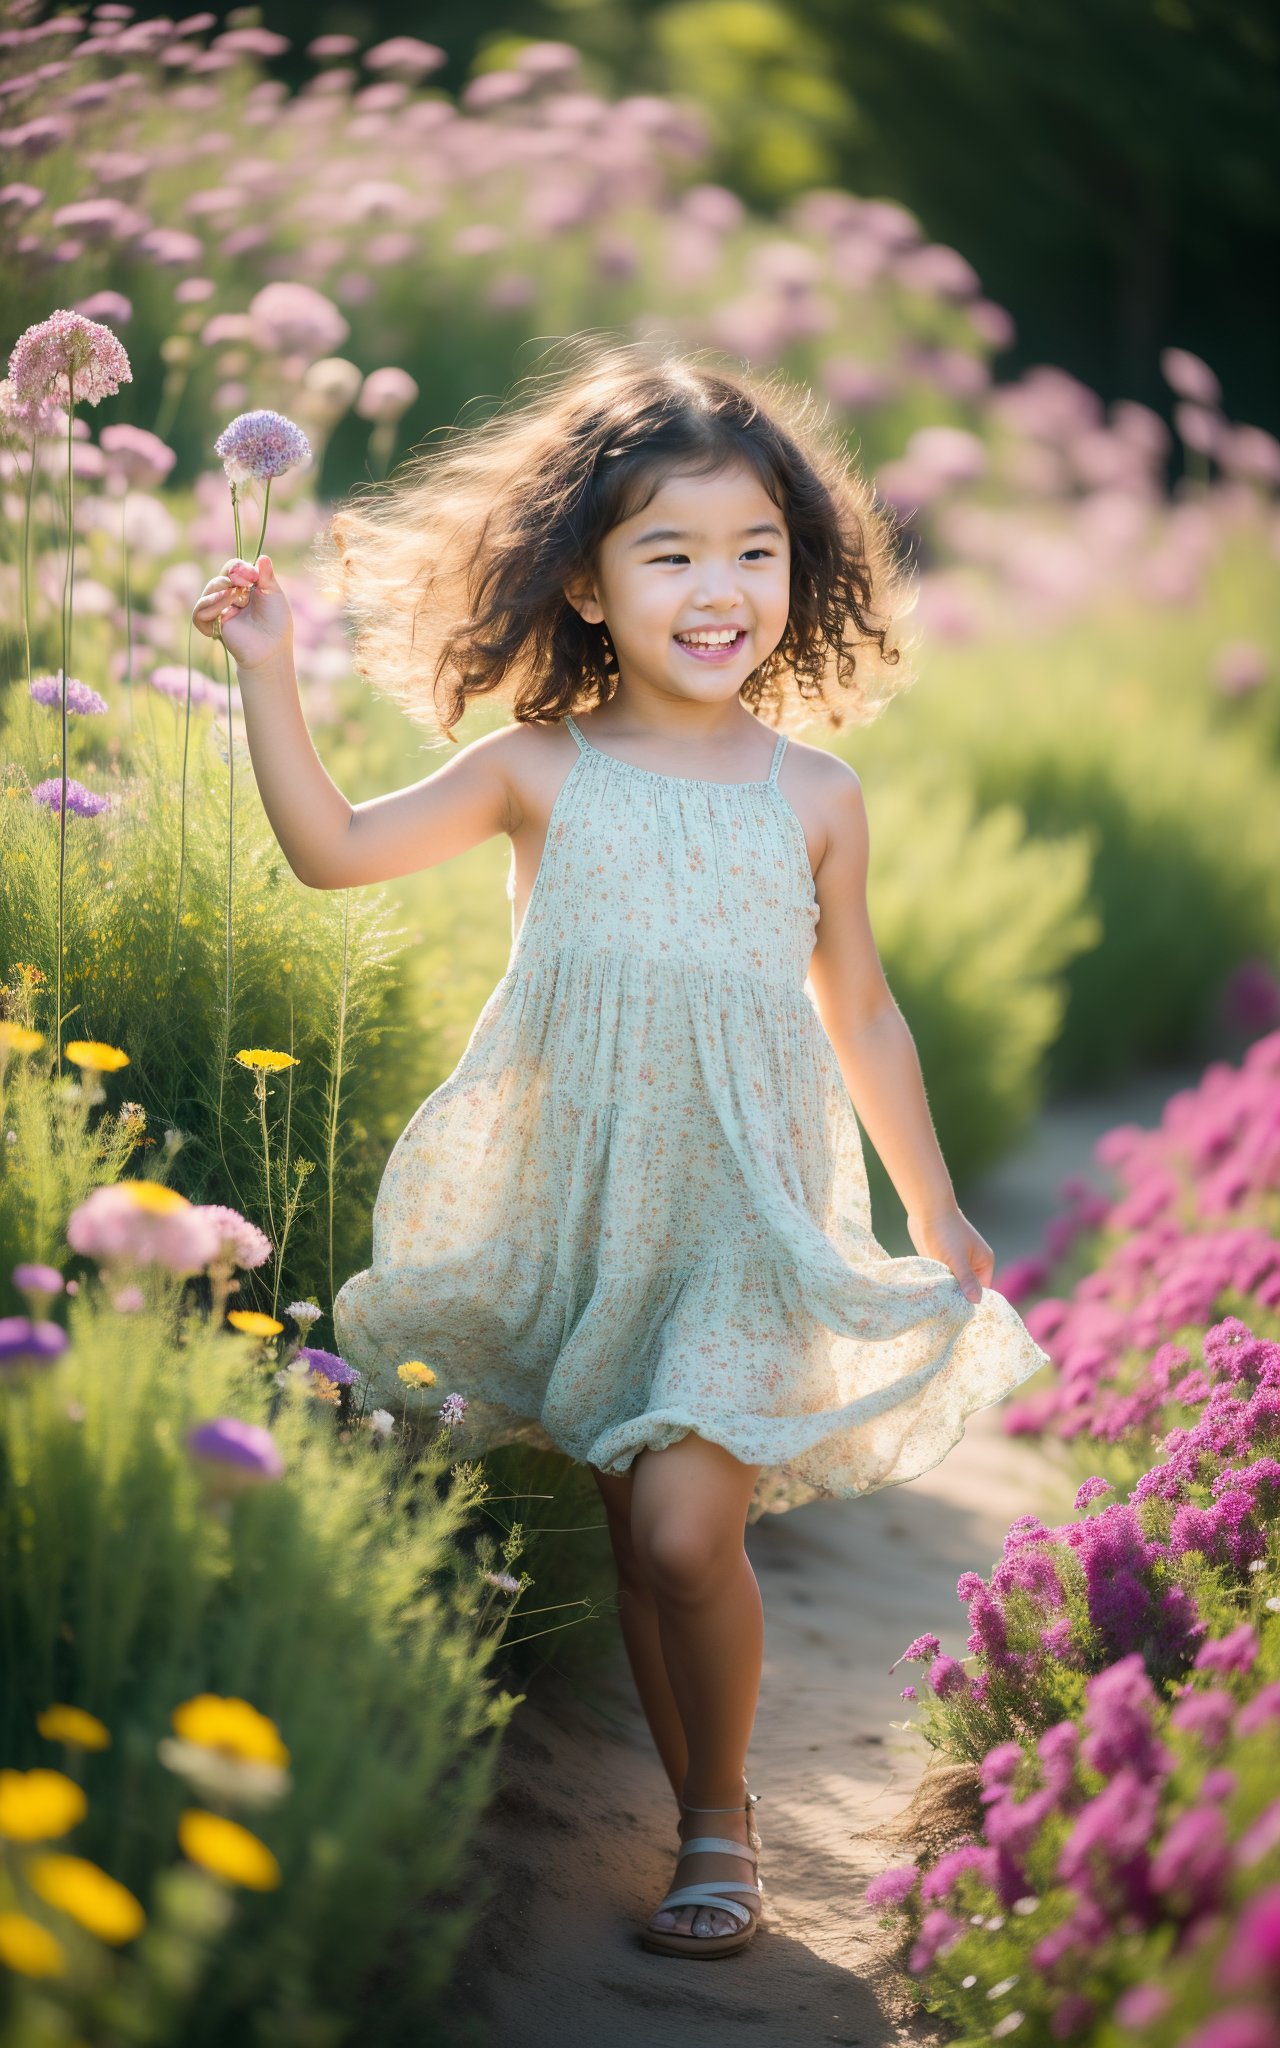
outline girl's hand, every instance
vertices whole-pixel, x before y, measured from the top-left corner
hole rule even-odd
[[[994,1251],[956,1207],[943,1216],[922,1220],[907,1215],[908,1233],[918,1254],[941,1261],[951,1269],[968,1300],[975,1303],[980,1301],[983,1286],[990,1286],[994,1270]]]
[[[193,622],[202,634],[225,643],[240,670],[254,668],[276,656],[292,652],[293,624],[290,606],[275,577],[271,557],[263,553],[255,566],[236,558],[225,563],[223,571],[209,581],[192,611]],[[221,634],[213,632],[217,621],[221,621]]]

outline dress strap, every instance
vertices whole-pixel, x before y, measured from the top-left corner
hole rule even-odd
[[[767,780],[770,785],[776,785],[781,762],[788,742],[788,737],[785,733],[778,737]]]
[[[594,751],[581,733],[572,716],[566,713],[563,717],[563,723],[568,727],[574,738],[580,752],[587,753]]]

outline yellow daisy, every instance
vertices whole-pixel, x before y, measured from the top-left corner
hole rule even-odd
[[[171,1714],[171,1725],[184,1741],[246,1760],[284,1766],[290,1762],[290,1752],[282,1742],[275,1724],[244,1699],[203,1693],[178,1705]]]
[[[227,1322],[239,1332],[257,1338],[267,1338],[282,1332],[284,1325],[267,1314],[245,1310],[232,1310],[227,1313]]]
[[[251,1069],[270,1071],[279,1071],[300,1062],[292,1056],[270,1049],[250,1049],[237,1052],[235,1058],[237,1062]]]
[[[34,1051],[44,1043],[44,1034],[7,1020],[0,1020],[0,1054],[11,1052],[23,1053]]]
[[[110,1746],[111,1736],[103,1722],[83,1709],[71,1705],[53,1703],[39,1714],[36,1723],[38,1731],[48,1739],[63,1742],[85,1750],[101,1750]]]
[[[91,1041],[71,1041],[64,1048],[67,1059],[77,1066],[99,1072],[114,1072],[130,1063],[128,1055],[121,1050],[104,1043]]]
[[[280,1865],[272,1853],[257,1837],[234,1821],[204,1810],[187,1808],[179,1817],[178,1832],[180,1846],[188,1859],[228,1882],[252,1889],[265,1891],[278,1888],[282,1876]]]
[[[146,1924],[146,1915],[138,1899],[123,1885],[88,1860],[73,1855],[50,1853],[33,1858],[26,1866],[25,1877],[39,1896],[103,1941],[117,1945],[133,1939]]]
[[[65,1951],[53,1935],[36,1921],[19,1912],[0,1912],[0,1964],[17,1973],[34,1978],[62,1974],[66,1965]]]
[[[135,1207],[151,1214],[171,1213],[191,1206],[186,1198],[176,1190],[151,1180],[128,1180],[118,1184]]]
[[[438,1376],[434,1369],[420,1361],[408,1361],[397,1368],[397,1377],[406,1384],[424,1387],[435,1384]]]
[[[28,1771],[0,1770],[0,1838],[21,1842],[41,1841],[63,1835],[85,1817],[87,1803],[82,1789],[64,1774],[53,1770],[37,1768]]]

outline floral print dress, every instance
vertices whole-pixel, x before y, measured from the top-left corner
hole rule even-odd
[[[460,1452],[523,1439],[620,1475],[643,1448],[665,1448],[693,1430],[761,1469],[748,1518],[824,1496],[857,1497],[918,1477],[947,1455],[971,1412],[992,1404],[1048,1362],[1012,1305],[989,1288],[972,1304],[947,1266],[928,1257],[891,1257],[874,1238],[860,1132],[833,1048],[805,986],[819,913],[804,832],[777,779],[787,739],[781,736],[766,781],[725,784],[646,771],[591,746],[567,716],[579,752],[554,805],[540,866],[506,972],[484,1007],[456,1071],[418,1109],[392,1150],[374,1207],[372,1264],[341,1287],[332,1311],[340,1349],[385,1399],[403,1395],[396,1367],[421,1358],[469,1402]]]

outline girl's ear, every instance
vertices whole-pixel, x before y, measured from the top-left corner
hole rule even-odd
[[[595,591],[594,583],[587,579],[581,579],[564,585],[564,596],[586,623],[603,624],[604,614]]]

